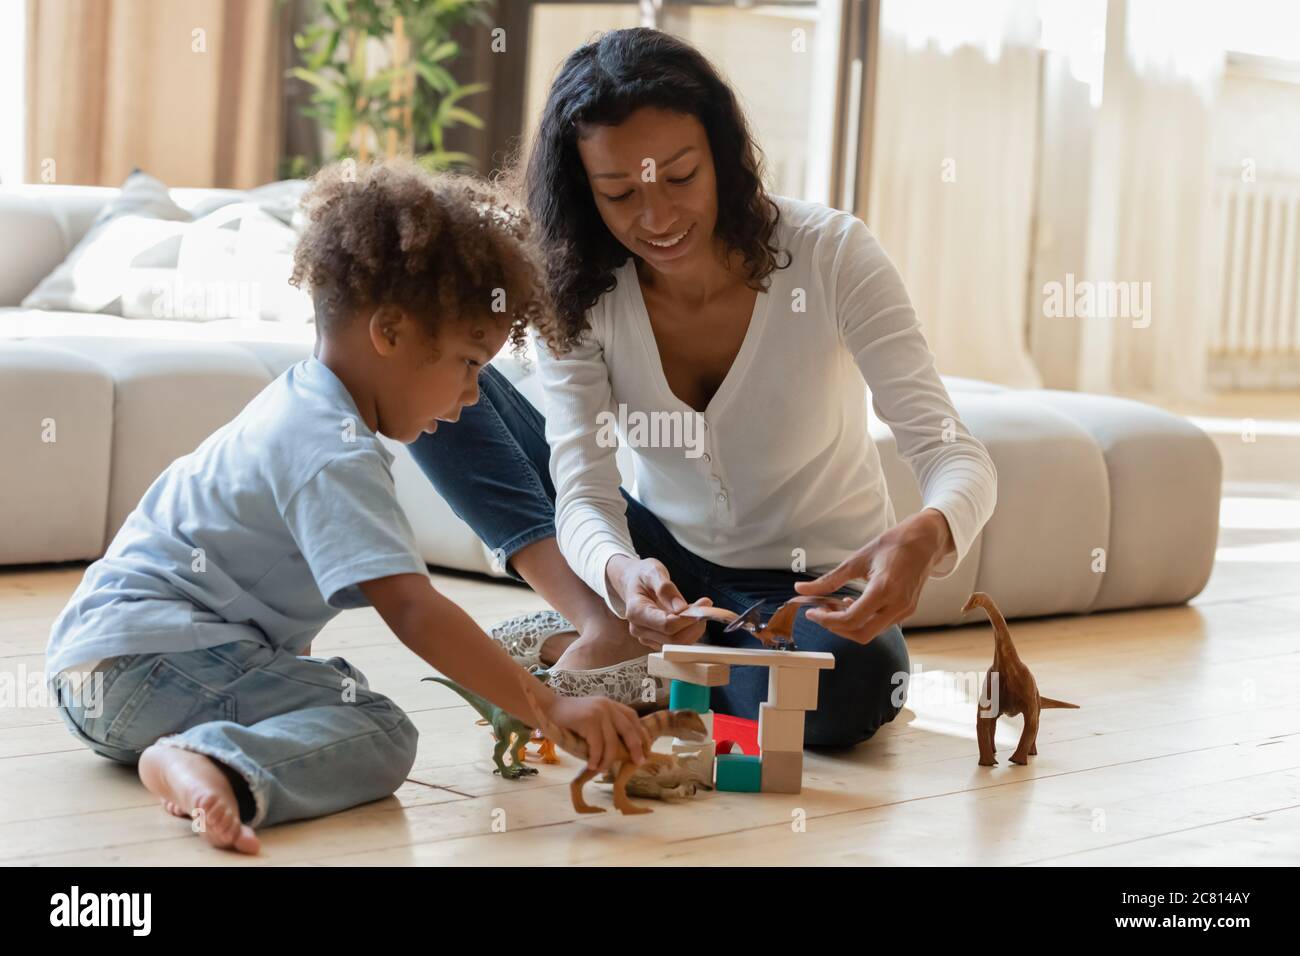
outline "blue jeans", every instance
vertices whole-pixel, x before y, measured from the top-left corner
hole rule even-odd
[[[503,556],[509,577],[522,581],[508,559],[527,544],[554,536],[554,488],[549,475],[549,453],[543,417],[496,368],[486,365],[480,376],[480,401],[464,409],[457,423],[441,423],[435,433],[422,435],[408,449],[441,496],[491,550]],[[870,738],[881,724],[892,721],[905,702],[910,663],[901,628],[895,624],[864,645],[844,639],[810,621],[800,611],[793,635],[800,650],[832,652],[836,660],[834,669],[820,671],[819,708],[805,719],[805,743],[812,746],[849,747]],[[738,612],[761,600],[765,617],[794,595],[793,582],[817,576],[783,569],[733,569],[712,563],[683,548],[650,510],[620,488],[627,503],[626,522],[638,555],[660,560],[687,602],[708,596],[714,605]],[[767,668],[732,667],[730,684],[712,689],[711,706],[717,712],[755,719],[767,693]],[[756,646],[756,639],[742,632],[724,633],[716,622],[710,623],[706,641],[721,646]]]
[[[370,691],[364,675],[341,658],[300,657],[255,641],[241,640],[201,650],[112,657],[76,694],[60,679],[56,679],[60,714],[72,733],[100,755],[133,766],[144,749],[156,742],[206,754],[226,770],[240,803],[241,819],[255,828],[298,819],[317,817],[388,796],[400,786],[414,764],[418,732],[405,713],[388,698]]]

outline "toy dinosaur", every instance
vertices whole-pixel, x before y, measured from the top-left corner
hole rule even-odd
[[[993,663],[986,674],[981,701],[977,708],[977,737],[980,755],[979,766],[993,766],[997,764],[994,739],[998,717],[1024,714],[1024,725],[1018,746],[1010,759],[1013,764],[1026,765],[1028,756],[1037,755],[1036,742],[1041,709],[1062,708],[1078,709],[1078,705],[1055,700],[1041,695],[1032,674],[1017,653],[1004,618],[990,596],[983,592],[973,592],[963,608],[964,613],[981,606],[988,615],[995,634],[995,651]],[[996,699],[993,685],[995,674],[997,681]],[[985,713],[985,703],[991,713]]]
[[[561,763],[557,755],[554,742],[546,738],[540,728],[534,728],[528,742],[539,745],[535,754],[525,751],[525,759],[535,755],[542,762],[548,764],[556,764]]]
[[[441,683],[457,693],[484,719],[480,722],[491,726],[496,742],[493,755],[496,771],[505,779],[516,780],[524,776],[537,774],[539,770],[525,765],[526,746],[533,734],[533,729],[520,720],[489,701],[444,677],[427,677],[422,680]],[[508,751],[512,760],[509,765],[504,762],[503,756]],[[541,755],[545,761],[545,750]]]
[[[796,650],[793,635],[793,626],[800,606],[809,605],[829,606],[841,611],[851,605],[853,597],[800,595],[786,601],[769,619],[766,624],[762,624],[759,611],[763,602],[756,603],[739,614],[726,608],[698,605],[693,605],[680,612],[680,616],[719,621],[726,624],[724,633],[743,629],[755,636],[766,648],[780,650]]]
[[[660,737],[673,736],[692,741],[704,741],[707,737],[707,730],[699,713],[688,710],[660,710],[640,718],[646,760],[642,767],[649,763],[672,764],[674,757],[651,752],[650,747]],[[547,737],[568,753],[584,761],[588,759],[587,744],[581,737],[551,722],[537,700],[532,686],[520,677],[520,681],[524,694],[540,718],[541,728]],[[614,806],[625,815],[653,812],[650,808],[640,807],[627,799],[627,782],[638,770],[622,741],[617,740],[617,753],[613,765]],[[571,802],[578,813],[604,812],[604,808],[590,806],[583,798],[583,788],[599,771],[584,767],[570,784]]]
[[[672,755],[653,754],[654,758],[641,765],[627,780],[625,790],[628,795],[653,799],[660,799],[693,797],[699,789],[713,790],[712,778],[707,761],[702,751],[686,751]],[[612,783],[616,779],[612,773],[606,773],[597,779],[599,783]]]

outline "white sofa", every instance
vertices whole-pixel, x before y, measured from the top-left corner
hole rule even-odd
[[[233,416],[267,383],[312,350],[311,325],[231,320],[201,323],[24,310],[17,303],[64,259],[115,190],[89,187],[19,186],[0,188],[0,426],[0,565],[82,561],[98,557],[156,474]],[[965,560],[949,579],[929,582],[910,626],[962,623],[961,605],[974,589],[992,593],[1008,618],[1186,602],[1208,581],[1217,542],[1221,462],[1211,438],[1187,420],[1147,405],[1115,398],[1049,390],[1024,391],[948,376],[945,381],[963,421],[990,451],[999,475],[998,508]],[[432,565],[491,574],[490,553],[452,512],[401,447],[395,445],[397,489],[426,559]],[[872,416],[869,427],[879,447],[898,518],[921,507],[915,479],[896,454],[891,431]],[[505,354],[495,362],[531,401],[540,403],[537,376]],[[186,209],[215,191],[175,189],[172,198]],[[631,480],[627,449],[618,452],[625,477]]]

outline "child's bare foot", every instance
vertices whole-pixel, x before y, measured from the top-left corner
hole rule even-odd
[[[153,744],[141,754],[138,769],[140,779],[149,790],[160,798],[165,810],[178,816],[200,816],[203,824],[200,832],[211,845],[250,854],[258,853],[260,844],[252,828],[241,822],[237,800],[228,778],[216,762],[205,755],[175,747]]]

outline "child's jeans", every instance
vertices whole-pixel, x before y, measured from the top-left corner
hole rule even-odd
[[[444,423],[409,446],[412,455],[443,498],[489,548],[501,556],[508,576],[523,581],[507,560],[529,543],[554,536],[554,489],[549,472],[549,453],[543,416],[490,364],[480,373],[480,402],[464,408],[457,423]],[[910,663],[901,628],[895,624],[864,645],[849,641],[808,620],[801,611],[793,635],[800,650],[832,652],[836,659],[835,669],[820,671],[819,708],[805,720],[805,744],[838,747],[852,746],[871,737],[881,724],[893,720],[905,702]],[[621,489],[627,504],[626,520],[638,555],[660,559],[687,602],[708,595],[715,605],[739,612],[762,600],[765,617],[794,595],[794,581],[814,579],[815,575],[783,569],[732,569],[712,563],[683,548],[650,510]],[[732,667],[730,684],[712,689],[711,706],[716,712],[756,719],[769,685],[766,667]],[[709,625],[708,642],[718,645],[755,646],[755,638],[741,631],[725,634],[717,623]],[[838,594],[855,594],[844,588]]]
[[[389,699],[370,691],[364,675],[341,658],[298,657],[252,640],[242,640],[205,649],[172,653],[129,655],[110,659],[75,694],[62,678],[57,680],[60,714],[72,732],[98,754],[134,766],[143,750],[156,742],[205,754],[226,766],[247,784],[247,792],[236,783],[242,820],[255,828],[293,820],[320,816],[391,795],[401,784],[414,764],[418,732],[405,713]]]

